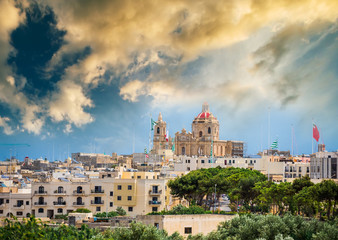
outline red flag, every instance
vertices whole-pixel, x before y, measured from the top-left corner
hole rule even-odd
[[[316,125],[314,123],[313,126],[313,137],[318,143],[320,136],[319,131]]]

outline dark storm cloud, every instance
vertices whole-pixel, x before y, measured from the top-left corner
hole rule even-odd
[[[13,46],[14,50],[9,57],[8,62],[14,69],[17,75],[25,77],[27,81],[23,90],[24,93],[31,98],[40,98],[45,96],[48,92],[53,90],[55,81],[60,80],[55,78],[49,79],[44,79],[44,69],[52,57],[60,48],[64,42],[64,36],[66,32],[57,28],[57,20],[55,15],[51,8],[47,6],[43,6],[33,2],[25,11],[26,19],[19,27],[12,32],[11,37],[11,45]]]

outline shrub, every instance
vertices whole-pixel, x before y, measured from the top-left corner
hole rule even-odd
[[[72,212],[77,213],[90,213],[92,212],[88,209],[84,208],[79,208],[76,210]]]

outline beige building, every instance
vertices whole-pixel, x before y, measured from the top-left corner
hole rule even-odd
[[[136,220],[145,224],[155,226],[160,229],[163,229],[167,231],[169,235],[170,235],[177,231],[181,235],[185,237],[189,235],[195,235],[201,233],[205,235],[217,229],[218,225],[222,222],[228,221],[235,217],[235,215],[229,215],[207,214],[196,214],[192,215],[155,215],[137,216]]]
[[[15,217],[21,218],[19,217],[29,217],[31,213],[31,189],[29,188],[19,188],[15,186],[13,186],[7,187],[2,181],[0,184],[0,217],[9,217],[11,213]]]
[[[48,182],[38,182],[32,184],[32,213],[38,217],[48,217],[52,218],[56,215],[67,214],[79,208],[87,208],[95,214],[97,213],[114,211],[117,207],[121,207],[126,211],[128,216],[135,216],[141,214],[146,214],[153,211],[160,211],[164,209],[170,209],[175,203],[169,194],[169,190],[166,179],[159,179],[159,173],[143,172],[122,172],[110,175],[106,174],[100,176],[103,178],[83,179],[78,178],[60,179],[54,179]]]
[[[176,132],[174,141],[175,147],[175,155],[198,156],[211,156],[211,153],[214,157],[231,156],[243,156],[243,142],[239,141],[228,141],[219,139],[219,122],[215,116],[209,111],[209,105],[205,102],[202,107],[202,112],[195,117],[192,123],[192,132],[188,132],[184,129],[180,132]],[[153,151],[157,153],[163,149],[171,149],[173,144],[171,138],[166,137],[167,132],[165,120],[164,122],[160,113],[154,129],[153,146]]]

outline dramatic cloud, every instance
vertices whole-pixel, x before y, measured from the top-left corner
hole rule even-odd
[[[0,101],[8,105],[12,108],[20,111],[22,126],[24,129],[35,134],[39,134],[41,130],[44,120],[37,115],[41,112],[41,108],[32,102],[20,91],[25,83],[23,76],[17,76],[7,64],[7,59],[10,52],[14,50],[10,44],[10,34],[24,19],[24,14],[20,14],[20,10],[15,7],[15,2],[13,1],[6,0],[0,2]]]
[[[53,120],[58,122],[62,121],[66,121],[71,123],[78,127],[93,121],[93,119],[90,114],[84,112],[84,107],[92,107],[93,105],[90,99],[89,99],[84,95],[82,87],[72,82],[68,81],[60,81],[59,84],[59,93],[54,95],[54,99],[50,102],[49,113]],[[70,125],[66,125],[66,131],[68,132],[71,130]]]
[[[309,113],[314,104],[308,98],[315,96],[316,89],[306,86],[320,86],[319,78],[325,83],[325,90],[337,78],[330,65],[335,59],[335,42],[326,43],[328,35],[336,36],[338,9],[338,2],[334,0],[319,1],[307,0],[267,0],[263,1],[249,0],[239,1],[235,0],[211,1],[204,0],[164,1],[142,0],[91,1],[87,0],[29,1],[30,7],[24,0],[20,10],[16,8],[13,1],[0,1],[0,100],[14,112],[19,112],[20,129],[39,135],[46,123],[61,124],[65,134],[76,134],[76,127],[81,127],[94,122],[99,92],[111,86],[120,95],[110,99],[129,101],[124,103],[137,105],[137,101],[151,102],[151,107],[162,108],[183,105],[187,108],[192,104],[208,101],[227,114],[241,113],[244,119],[250,113],[260,114],[263,105],[271,105],[277,108],[299,104],[294,110],[306,109]],[[15,64],[8,66],[8,59],[20,51],[11,45],[10,34],[22,24],[29,29],[25,15],[34,17],[34,11],[40,12],[36,22],[43,21],[45,31],[40,40],[51,41],[38,51],[28,54],[38,66],[35,76],[30,78],[20,71]],[[329,107],[334,101],[334,97],[324,96],[315,103],[319,107]],[[104,107],[118,103],[101,101]],[[42,53],[44,62],[38,62]],[[31,69],[26,68],[28,76]],[[14,127],[6,120],[9,127]]]
[[[0,115],[0,127],[4,128],[3,129],[3,131],[6,135],[10,135],[14,133],[14,132],[10,126],[9,127],[8,122],[10,122],[10,119],[6,117],[1,117]]]

